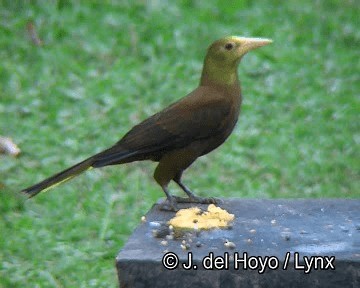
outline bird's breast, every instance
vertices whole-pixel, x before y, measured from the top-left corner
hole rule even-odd
[[[207,144],[202,155],[204,155],[210,152],[215,149],[219,146],[224,143],[226,139],[230,136],[235,127],[239,117],[241,105],[241,97],[238,97],[238,99],[236,99],[229,104],[230,106],[228,111],[229,111],[225,116],[221,124],[221,126],[217,133],[212,137],[209,139],[207,139]]]

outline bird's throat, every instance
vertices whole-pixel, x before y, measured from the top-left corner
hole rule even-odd
[[[221,86],[231,86],[235,85],[239,82],[238,78],[237,69],[237,63],[233,65],[220,65],[214,61],[210,59],[206,59],[204,65],[201,78],[200,85],[209,86],[214,86],[212,85]]]

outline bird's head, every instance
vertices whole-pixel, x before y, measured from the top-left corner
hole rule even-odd
[[[237,79],[237,74],[236,69],[241,59],[247,52],[266,45],[272,43],[272,40],[261,38],[252,38],[233,36],[229,36],[216,41],[209,46],[205,60],[201,82],[204,86],[209,83],[224,85],[232,85]]]
[[[263,38],[250,38],[244,37],[230,36],[218,40],[211,44],[208,50],[207,57],[211,57],[213,60],[218,61],[220,65],[228,65],[233,63],[237,63],[247,52],[266,45],[272,43],[272,40]]]

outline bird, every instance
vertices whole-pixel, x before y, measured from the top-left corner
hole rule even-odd
[[[243,56],[250,51],[272,43],[271,39],[233,36],[227,36],[215,41],[208,47],[204,62],[199,84],[197,88],[184,97],[136,125],[111,147],[100,152],[34,185],[22,190],[29,198],[34,196],[74,177],[91,168],[100,168],[106,166],[123,164],[137,161],[150,160],[158,162],[153,176],[167,197],[159,209],[170,211],[178,211],[178,203],[187,203],[216,204],[218,199],[213,197],[200,197],[195,195],[182,181],[183,172],[198,158],[209,153],[224,143],[232,132],[238,120],[242,101],[240,82],[237,70]],[[172,195],[167,187],[172,180],[186,193],[187,197],[180,197]]]

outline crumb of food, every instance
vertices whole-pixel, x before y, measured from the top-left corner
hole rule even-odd
[[[253,241],[249,238],[247,240],[246,238],[246,243],[251,244],[252,244]]]
[[[289,241],[291,238],[291,233],[287,231],[283,232],[281,232],[281,236],[285,241]]]
[[[0,136],[0,153],[12,155],[10,156],[18,156],[20,153],[21,152],[17,145],[15,144],[11,138]]]
[[[151,221],[150,223],[149,221],[149,226],[153,228],[157,228],[162,226],[162,223],[160,222],[155,221]]]
[[[193,207],[179,210],[174,217],[168,223],[176,228],[199,229],[204,229],[223,228],[227,228],[230,222],[234,220],[234,215],[229,213],[225,210],[210,203],[206,212],[197,207]]]
[[[229,241],[226,239],[225,243],[224,241],[224,246],[230,249],[232,249],[236,248],[236,244],[233,242]]]
[[[146,217],[144,216],[141,217],[141,222],[145,223],[146,221]]]
[[[191,247],[190,244],[186,243],[185,244],[183,243],[179,246],[181,246],[182,250],[190,250]]]
[[[173,234],[169,234],[168,236],[167,234],[165,238],[168,240],[173,240],[174,239],[174,235]]]

